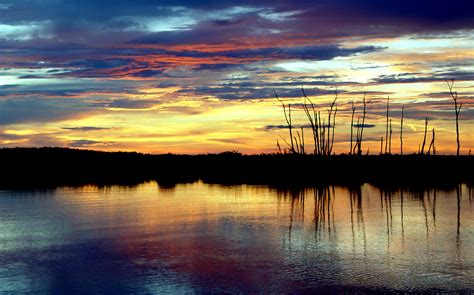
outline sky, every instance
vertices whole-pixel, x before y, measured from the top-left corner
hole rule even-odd
[[[301,107],[303,87],[323,115],[338,92],[334,151],[341,154],[349,152],[351,123],[351,101],[356,105],[355,119],[360,117],[362,98],[366,95],[368,110],[362,150],[376,155],[380,149],[380,138],[385,135],[386,101],[389,96],[393,133],[392,150],[399,153],[400,109],[404,106],[404,152],[417,152],[423,139],[425,118],[429,118],[429,141],[434,127],[437,153],[451,154],[456,152],[455,114],[446,80],[454,79],[454,88],[462,105],[460,120],[461,154],[467,154],[474,146],[474,7],[471,1],[386,0],[243,1],[61,0],[0,0],[0,147],[54,146],[112,151],[136,151],[148,153],[212,153],[232,150],[244,153],[269,153],[277,151],[276,141],[289,140],[282,109],[275,92],[291,106],[294,126],[306,126],[308,122]],[[312,151],[310,130],[305,128],[307,150]]]

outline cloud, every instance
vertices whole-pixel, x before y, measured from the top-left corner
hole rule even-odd
[[[68,144],[69,147],[73,147],[77,148],[84,147],[90,147],[105,146],[109,146],[115,144],[114,142],[104,142],[92,140],[82,139],[81,140],[77,140],[73,141]]]
[[[373,52],[382,50],[384,48],[372,46],[364,46],[352,48],[345,48],[335,45],[328,45],[326,46],[314,46],[280,47],[272,47],[256,49],[238,50],[219,52],[218,54],[222,56],[236,58],[254,58],[275,60],[286,59],[299,59],[306,60],[304,59],[319,60],[329,60],[338,57],[350,56],[356,54]]]
[[[12,147],[25,146],[29,147],[48,146],[64,146],[63,142],[59,139],[58,139],[54,133],[42,133],[40,132],[32,134],[22,135],[18,134],[6,133],[4,131],[0,133],[0,141],[5,141],[0,145],[3,147]]]
[[[157,77],[165,77],[170,69],[181,67],[191,67],[196,71],[208,70],[212,71],[225,70],[260,70],[265,69],[264,61],[295,60],[329,60],[339,57],[346,57],[361,54],[366,54],[381,51],[383,47],[369,46],[362,46],[349,48],[338,45],[327,45],[321,46],[269,47],[259,48],[211,51],[183,50],[167,50],[161,49],[152,51],[146,50],[131,53],[126,49],[110,49],[77,51],[77,49],[52,50],[48,49],[30,49],[25,52],[26,55],[34,56],[34,60],[26,61],[12,57],[5,61],[3,65],[15,70],[14,74],[20,79],[55,79],[71,77],[78,78],[140,78],[147,79]],[[111,58],[110,55],[127,55],[127,58]],[[90,59],[84,59],[84,55],[90,57]]]
[[[265,127],[264,125],[264,130],[272,130],[285,129],[289,129],[288,125],[266,125]],[[295,124],[291,126],[296,130],[300,130],[301,128],[310,129],[312,128],[310,124],[303,124],[297,125],[299,124]],[[330,127],[332,126],[327,124],[326,124],[321,126],[325,128]]]
[[[44,99],[37,97],[26,97],[24,98],[12,98],[0,101],[0,124],[14,124],[34,122],[51,122],[81,118],[89,114],[94,113],[92,109],[83,106],[73,99]]]
[[[130,109],[147,109],[152,107],[158,104],[160,104],[160,102],[156,100],[138,99],[112,99],[114,100],[102,101],[98,101],[92,102],[91,106],[94,107],[107,108]]]
[[[374,124],[356,124],[358,123],[351,125],[356,128],[373,128],[377,126]]]
[[[190,94],[202,96],[211,96],[225,100],[238,100],[261,99],[275,99],[275,89],[280,97],[285,98],[301,98],[302,96],[301,85],[311,85],[311,83],[275,83],[263,81],[261,82],[244,82],[221,84],[214,86],[200,86],[191,88],[187,88],[177,91],[178,94]],[[334,94],[334,90],[321,89],[317,88],[312,88],[306,92],[312,96]]]
[[[108,130],[113,128],[99,127],[87,126],[83,126],[81,127],[63,127],[61,128],[65,130],[80,131],[91,131]]]
[[[413,83],[436,82],[440,82],[453,79],[457,81],[470,81],[474,80],[474,72],[462,71],[443,71],[445,72],[431,73],[407,73],[386,75],[382,75],[372,80],[375,83],[383,84],[404,83]]]
[[[196,71],[213,71],[230,70],[242,68],[242,65],[240,64],[230,63],[226,63],[208,64],[205,63],[201,64],[193,69]]]
[[[117,45],[132,41],[138,44],[217,44],[231,41],[235,44],[251,39],[256,40],[260,39],[268,44],[269,39],[277,43],[296,44],[301,37],[312,40],[353,36],[400,36],[410,33],[446,32],[474,27],[474,9],[468,1],[456,0],[448,4],[443,2],[423,0],[414,2],[405,0],[387,3],[374,0],[350,0],[336,1],[324,0],[310,3],[302,0],[296,1],[157,1],[143,0],[132,1],[120,0],[107,0],[101,1],[83,0],[79,2],[63,0],[15,0],[0,9],[0,25],[4,28],[0,37],[5,39],[15,37],[17,40],[7,40],[12,44],[24,44],[42,46],[49,44],[62,47],[79,48],[86,44],[86,48],[95,47],[110,48],[110,44]]]
[[[232,144],[242,145],[246,144],[245,140],[240,139],[226,138],[210,138],[209,141],[213,141],[221,143]]]
[[[143,110],[143,114],[161,112],[170,118],[169,125],[184,121],[177,116],[201,114],[195,118],[197,123],[215,113],[223,132],[228,131],[222,122],[227,119],[220,112],[245,100],[253,100],[245,103],[253,110],[270,103],[262,99],[274,99],[274,88],[282,98],[301,99],[301,86],[312,97],[320,97],[317,106],[324,110],[336,86],[342,96],[339,105],[342,118],[350,112],[343,100],[354,99],[359,102],[365,91],[373,101],[368,116],[377,119],[384,116],[384,104],[377,101],[378,97],[395,93],[393,116],[399,116],[397,100],[410,101],[413,109],[406,108],[405,117],[422,120],[424,116],[453,119],[448,97],[441,103],[445,95],[436,83],[452,78],[460,82],[463,104],[461,120],[472,120],[472,92],[469,85],[474,79],[469,51],[474,29],[474,6],[468,1],[452,1],[447,4],[439,1],[320,0],[311,2],[300,0],[269,1],[229,0],[216,1],[90,0],[75,1],[63,0],[14,0],[0,6],[0,124],[49,123],[55,121],[64,134],[87,132],[95,135],[108,128],[84,126],[63,121],[97,115],[106,126],[120,125],[108,109]],[[93,137],[72,143],[45,135],[45,142],[100,147],[103,142]],[[405,90],[415,86],[409,83],[424,83],[413,97],[406,98]],[[271,124],[271,120],[265,117],[252,126]],[[259,131],[286,128],[278,125],[268,125]],[[42,143],[39,137],[29,136],[29,143]],[[120,121],[131,118],[121,110]],[[301,73],[298,63],[305,64],[305,74]],[[302,99],[293,105],[300,112]],[[421,90],[432,93],[417,96]],[[222,139],[218,135],[214,143]],[[294,66],[285,68],[283,64]]]

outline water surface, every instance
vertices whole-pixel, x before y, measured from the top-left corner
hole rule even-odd
[[[466,185],[450,191],[432,190],[417,193],[400,190],[386,192],[369,185],[354,188],[332,187],[278,190],[263,186],[224,186],[199,183],[177,185],[173,188],[160,187],[155,181],[133,187],[100,187],[90,186],[42,191],[0,191],[0,292],[79,293],[117,293],[124,292],[151,293],[266,292],[298,293],[318,290],[381,291],[399,290],[410,291],[474,291],[474,209],[472,205],[472,193]]]

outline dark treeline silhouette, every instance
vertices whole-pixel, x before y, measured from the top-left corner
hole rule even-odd
[[[432,187],[453,187],[459,183],[474,184],[474,157],[469,156],[419,155],[367,155],[362,156],[344,155],[336,155],[330,156],[314,155],[276,154],[245,155],[235,152],[226,152],[218,154],[192,155],[178,155],[170,154],[154,155],[129,152],[104,152],[59,148],[14,148],[12,149],[0,149],[0,187],[41,187],[67,185],[95,184],[100,185],[117,184],[130,185],[149,180],[156,180],[162,185],[172,186],[177,183],[192,182],[199,180],[210,183],[233,184],[262,184],[288,186],[323,184],[352,185],[369,183],[387,188],[404,186],[411,187],[421,186]]]

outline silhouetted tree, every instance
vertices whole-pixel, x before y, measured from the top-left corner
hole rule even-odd
[[[361,155],[362,151],[363,132],[365,126],[365,122],[367,111],[366,93],[364,93],[363,101],[362,102],[363,106],[362,115],[362,122],[360,134],[358,138],[358,155]]]
[[[286,123],[287,123],[288,129],[289,129],[290,143],[288,143],[283,137],[282,139],[284,140],[288,147],[289,152],[292,153],[296,153],[295,144],[294,140],[292,123],[291,110],[291,104],[287,104],[289,105],[287,106],[284,104],[283,99],[282,101],[275,90],[274,89],[274,93],[277,99],[282,105]]]
[[[302,90],[304,100],[303,105],[303,109],[310,123],[311,128],[313,133],[314,145],[315,146],[314,153],[320,155],[328,155],[332,154],[334,143],[336,121],[337,107],[336,103],[338,96],[337,89],[335,92],[335,97],[329,106],[328,111],[327,123],[321,119],[320,111],[316,112],[314,104],[310,98],[307,95],[303,87]]]
[[[353,133],[354,117],[356,108],[354,104],[354,102],[352,99],[351,104],[352,114],[351,119],[351,123],[350,128],[351,126],[350,137],[350,149],[349,154],[353,154]]]
[[[380,139],[380,155],[384,154],[383,153],[383,144],[384,140],[383,135]]]
[[[447,80],[449,91],[454,103],[455,114],[456,124],[456,131],[457,151],[456,153],[458,157],[459,156],[460,150],[459,128],[459,114],[461,110],[462,106],[462,103],[458,103],[458,95],[457,90],[453,92],[454,80],[449,81]]]
[[[390,99],[391,98],[387,97],[386,112],[386,127],[385,144],[385,153],[389,152],[388,151],[389,137],[388,139],[389,133],[389,107]]]
[[[427,154],[430,154],[431,152],[431,150],[433,150],[433,154],[434,156],[436,152],[435,149],[435,128],[433,128],[432,131],[432,140],[431,140]]]
[[[391,154],[392,144],[392,132],[393,134],[392,125],[392,119],[390,119],[389,124],[389,152],[387,153]]]
[[[401,116],[400,129],[400,155],[403,155],[403,130],[404,114],[404,106],[402,106]]]
[[[429,118],[425,118],[425,124],[424,133],[423,144],[422,142],[420,153],[423,154],[424,154],[424,150],[426,142],[427,133],[427,129]]]

